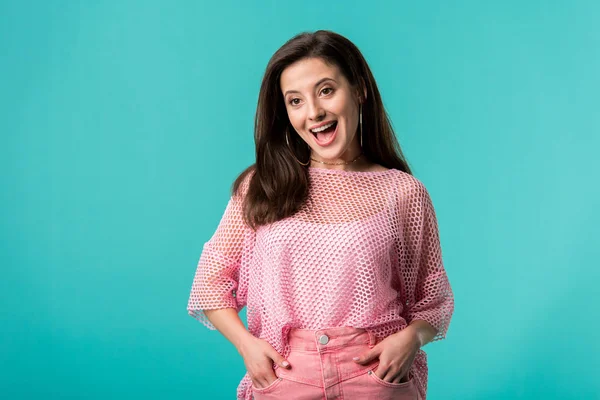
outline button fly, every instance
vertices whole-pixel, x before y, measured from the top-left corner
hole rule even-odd
[[[329,337],[326,335],[321,335],[319,338],[319,343],[324,345],[328,343],[329,341]]]

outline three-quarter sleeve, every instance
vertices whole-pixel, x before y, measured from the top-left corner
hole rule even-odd
[[[409,191],[404,208],[403,229],[406,268],[402,271],[404,284],[403,302],[405,303],[404,317],[409,325],[413,320],[425,320],[438,331],[432,341],[440,340],[445,338],[454,309],[454,298],[450,283],[444,267],[437,220],[432,201],[426,188],[421,182],[415,179],[415,184]]]
[[[216,230],[212,236],[203,246],[194,277],[187,308],[188,314],[204,324],[208,329],[217,330],[205,315],[204,310],[227,308],[234,308],[238,312],[245,306],[237,301],[236,294],[239,283],[239,272],[243,254],[250,242],[249,238],[253,232],[243,219],[242,200],[242,195],[232,195],[229,200]],[[247,185],[247,180],[241,185]],[[241,192],[245,190],[243,186]]]

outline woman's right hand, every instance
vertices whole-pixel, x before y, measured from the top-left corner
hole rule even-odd
[[[253,383],[256,388],[263,388],[268,386],[277,379],[272,364],[274,362],[280,366],[285,368],[289,368],[289,363],[265,340],[252,336],[247,339],[241,347],[239,353],[243,357],[245,366]]]

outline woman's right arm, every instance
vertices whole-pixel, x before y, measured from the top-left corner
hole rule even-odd
[[[255,337],[248,331],[234,308],[224,308],[220,309],[206,310],[204,312],[206,316],[216,329],[233,344],[241,355],[245,347],[246,349]]]
[[[236,348],[243,359],[246,368],[255,387],[260,388],[266,387],[273,383],[277,378],[272,368],[272,361],[285,368],[289,368],[289,364],[267,341],[255,337],[246,329],[237,312],[234,308],[222,308],[224,309],[205,310],[205,315],[219,332],[225,336]]]
[[[272,383],[276,378],[272,365],[273,361],[285,368],[284,359],[267,341],[257,338],[246,329],[238,314],[245,303],[238,300],[236,293],[239,283],[239,270],[244,252],[249,250],[252,242],[253,232],[244,222],[242,214],[243,195],[234,195],[230,199],[216,231],[211,238],[203,247],[194,278],[188,302],[188,313],[210,329],[216,329],[232,343],[243,358],[246,368],[255,387],[262,388]],[[245,179],[241,193],[246,191],[249,179]]]

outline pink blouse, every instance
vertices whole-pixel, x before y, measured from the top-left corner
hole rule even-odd
[[[205,316],[203,310],[233,307],[239,312],[246,305],[248,330],[256,337],[266,340],[284,357],[288,356],[287,332],[292,328],[317,329],[326,327],[349,326],[371,330],[377,337],[384,338],[402,329],[416,319],[428,321],[438,332],[434,340],[445,339],[454,307],[454,298],[443,264],[436,215],[428,191],[418,179],[400,170],[361,172],[310,167],[309,197],[302,209],[294,215],[253,231],[244,222],[242,216],[242,200],[252,174],[248,174],[241,187],[241,194],[231,197],[215,233],[203,246],[188,302],[188,313],[212,330],[216,329]],[[411,368],[422,398],[426,399],[428,371],[426,353],[420,348]],[[251,380],[247,372],[237,388],[237,400],[252,399]]]

